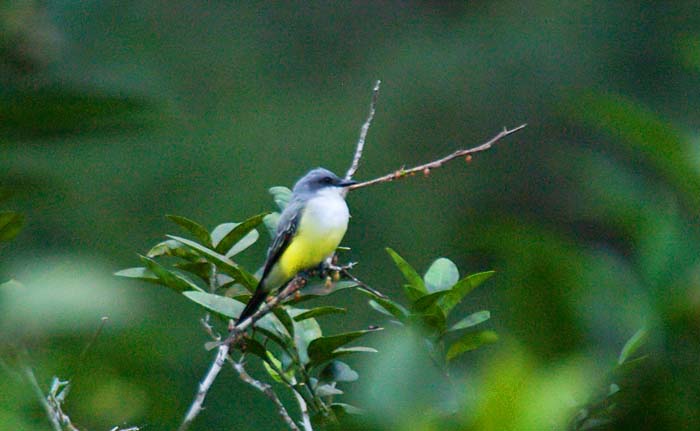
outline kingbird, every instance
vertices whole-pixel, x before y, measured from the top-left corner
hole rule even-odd
[[[272,244],[269,248],[261,279],[254,293],[238,318],[239,323],[255,313],[270,292],[281,287],[301,271],[314,268],[333,255],[346,231],[350,215],[348,207],[345,201],[346,187],[356,183],[356,181],[342,179],[325,168],[317,168],[310,171],[295,184],[291,198],[280,217]]]

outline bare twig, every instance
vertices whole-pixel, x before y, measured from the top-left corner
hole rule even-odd
[[[230,350],[230,346],[235,345],[240,339],[245,330],[267,314],[276,306],[285,299],[292,295],[306,284],[306,280],[302,277],[298,276],[293,279],[275,296],[268,302],[262,305],[259,310],[249,317],[232,328],[227,338],[222,341],[215,341],[212,343],[206,343],[209,348],[218,347],[217,354],[208,371],[204,379],[200,382],[196,396],[178,430],[179,431],[185,431],[199,414],[203,408],[203,404],[209,390],[221,370]],[[218,339],[206,318],[201,321],[205,329],[214,339]]]
[[[235,369],[242,381],[247,383],[263,393],[267,397],[275,404],[278,410],[278,413],[283,420],[292,431],[300,431],[277,395],[269,384],[257,380],[248,374],[242,361],[238,362],[232,361],[233,368]]]
[[[383,298],[387,298],[386,295],[371,287],[353,275],[353,274],[348,271],[353,268],[357,265],[357,262],[351,262],[344,265],[340,265],[331,264],[328,268],[333,271],[337,272],[344,275],[351,280],[361,287],[373,294],[379,297]]]
[[[393,172],[377,178],[355,184],[349,187],[349,190],[354,190],[379,183],[389,182],[419,173],[427,174],[433,169],[441,167],[444,164],[454,159],[461,157],[466,157],[476,153],[485,151],[491,148],[497,142],[503,138],[515,133],[526,127],[526,123],[512,129],[505,129],[492,138],[488,141],[476,147],[466,149],[458,150],[442,158],[407,169],[403,168],[397,170]]]
[[[48,401],[40,387],[31,367],[24,365],[23,370],[25,376],[35,393],[45,411],[52,426],[55,431],[63,431],[63,428],[61,424],[61,416],[66,416],[61,412],[59,413]],[[72,424],[66,427],[72,431],[77,431],[77,428],[73,427]],[[70,424],[70,420],[66,415],[68,425]]]
[[[362,288],[379,297],[387,299],[389,298],[381,292],[373,288],[362,281],[349,272],[348,269],[343,269],[341,272],[347,277],[349,278],[359,286]]]
[[[217,354],[208,371],[204,379],[200,382],[196,396],[187,413],[182,423],[178,429],[178,431],[182,431],[186,430],[202,410],[204,401],[209,390],[222,368],[227,356],[229,352],[229,344],[223,344],[219,346]]]
[[[304,398],[301,394],[294,390],[294,394],[299,407],[302,418],[301,422],[303,427],[305,431],[314,431],[311,423],[309,411],[308,406]]]
[[[352,163],[345,176],[346,181],[347,180],[351,179],[358,169],[360,160],[362,156],[366,138],[368,131],[376,111],[376,107],[381,81],[377,80],[374,86],[368,116],[364,124],[362,125],[359,138],[357,143],[354,157]]]

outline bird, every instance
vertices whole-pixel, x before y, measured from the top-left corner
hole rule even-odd
[[[345,197],[348,187],[358,182],[341,178],[329,170],[320,167],[311,170],[295,183],[288,204],[280,215],[274,238],[268,251],[261,278],[253,294],[238,318],[237,323],[242,322],[257,311],[270,292],[281,287],[300,272],[316,267],[334,254],[346,232],[350,216]]]

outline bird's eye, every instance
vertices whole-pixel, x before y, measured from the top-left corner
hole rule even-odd
[[[327,184],[331,184],[332,182],[332,178],[330,177],[323,177],[321,180],[322,183]]]

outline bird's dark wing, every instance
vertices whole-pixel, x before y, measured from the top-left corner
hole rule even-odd
[[[274,265],[289,245],[297,229],[302,211],[303,203],[296,199],[292,199],[285,208],[280,217],[278,223],[275,237],[269,249],[262,276],[261,282],[264,280]]]
[[[264,285],[265,279],[272,268],[279,258],[290,244],[298,225],[301,214],[303,203],[293,198],[282,213],[279,219],[275,237],[269,249],[262,276],[258,285],[255,291],[238,318],[237,322],[241,322],[255,313],[260,306],[265,300],[269,291],[269,287]]]

